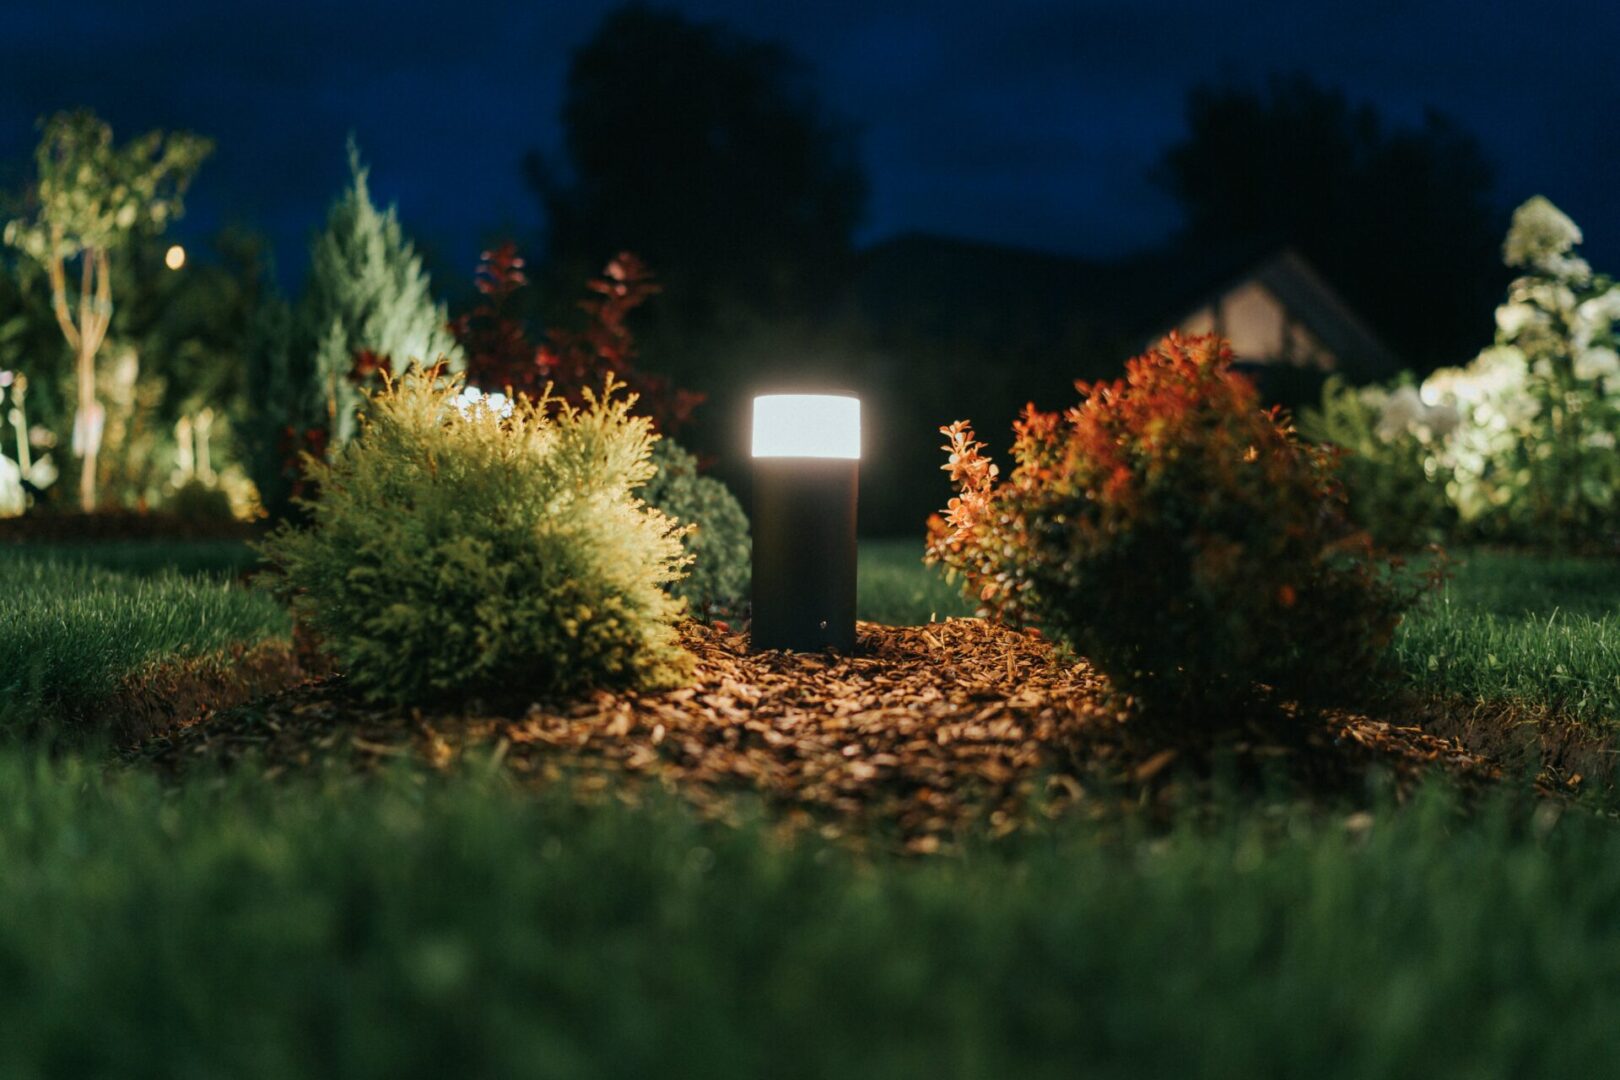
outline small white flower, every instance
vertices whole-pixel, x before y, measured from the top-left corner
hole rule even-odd
[[[1423,384],[1423,396],[1436,402],[1452,400],[1465,409],[1492,398],[1511,397],[1521,393],[1529,370],[1528,361],[1523,351],[1515,345],[1487,347],[1467,366],[1437,369]]]
[[[1515,283],[1512,294],[1543,312],[1559,312],[1570,318],[1574,317],[1576,306],[1575,292],[1565,282],[1535,278],[1527,278]]]
[[[0,455],[0,518],[21,515],[27,508],[27,495],[21,484],[22,478],[21,471],[17,464],[7,457]]]
[[[1583,239],[1579,227],[1549,200],[1539,195],[1531,198],[1516,209],[1503,248],[1504,261],[1510,266],[1531,266],[1547,269]]]
[[[1611,348],[1599,347],[1589,349],[1577,355],[1573,366],[1575,377],[1584,380],[1592,380],[1611,377],[1620,373],[1620,354]]]
[[[27,480],[38,489],[47,488],[59,478],[59,472],[49,455],[45,455],[35,460],[27,474]]]
[[[453,401],[453,405],[464,418],[485,410],[503,419],[510,417],[513,411],[513,401],[502,393],[488,394],[476,387],[466,386]]]
[[[1570,338],[1573,349],[1577,353],[1586,349],[1594,337],[1610,333],[1616,321],[1620,321],[1620,286],[1588,299],[1579,304],[1571,320]]]
[[[1550,256],[1543,262],[1543,269],[1552,275],[1581,284],[1588,282],[1592,276],[1590,264],[1583,257],[1572,255],[1562,255],[1560,256]]]
[[[1496,308],[1495,315],[1498,328],[1505,336],[1512,337],[1517,336],[1522,330],[1533,323],[1546,322],[1546,316],[1530,304],[1515,302],[1501,305]]]

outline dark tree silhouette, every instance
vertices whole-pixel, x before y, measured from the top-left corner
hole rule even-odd
[[[1316,265],[1412,367],[1421,371],[1464,360],[1490,339],[1490,312],[1505,281],[1497,248],[1505,218],[1492,203],[1493,169],[1476,139],[1433,110],[1415,127],[1390,127],[1375,109],[1300,76],[1274,78],[1261,90],[1235,84],[1203,85],[1188,94],[1188,136],[1165,153],[1161,176],[1186,210],[1188,242],[1289,243]]]
[[[620,250],[633,250],[657,267],[666,291],[653,320],[675,319],[690,329],[710,330],[730,315],[796,316],[830,300],[842,284],[867,189],[851,132],[828,114],[814,94],[804,65],[779,45],[748,39],[716,23],[695,22],[679,14],[634,4],[615,10],[572,58],[563,113],[566,161],[559,164],[531,154],[525,167],[547,215],[549,231],[548,271],[560,281],[578,282]]]

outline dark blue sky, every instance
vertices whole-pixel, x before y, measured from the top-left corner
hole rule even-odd
[[[873,186],[865,237],[918,228],[1094,256],[1155,244],[1177,226],[1176,207],[1146,176],[1161,150],[1181,132],[1184,90],[1204,77],[1304,70],[1405,122],[1434,105],[1479,135],[1498,167],[1504,204],[1543,191],[1584,226],[1597,264],[1620,270],[1620,4],[1596,0],[1545,7],[1474,0],[1335,3],[1259,0],[1229,5],[1168,0],[1102,3],[960,0],[908,3],[837,0],[797,3],[691,0],[671,6],[785,43],[811,63],[827,101],[858,124]],[[518,170],[523,151],[559,144],[558,110],[570,51],[591,34],[609,3],[478,0],[448,5],[392,2],[163,3],[156,0],[5,0],[0,41],[0,160],[28,153],[39,114],[84,103],[111,119],[121,137],[152,126],[185,126],[216,138],[220,148],[198,178],[184,236],[234,217],[258,224],[274,238],[286,270],[301,273],[304,240],[343,181],[343,136],[353,129],[372,163],[374,190],[399,204],[409,229],[446,264],[471,266],[481,241],[499,230],[532,236],[542,223]]]

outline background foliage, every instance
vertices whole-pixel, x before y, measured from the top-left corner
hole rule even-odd
[[[121,464],[100,459],[104,444],[128,454],[135,438],[129,429],[144,420],[149,408],[138,387],[141,354],[124,341],[104,350],[113,327],[113,255],[136,238],[155,236],[183,212],[183,196],[196,170],[212,148],[210,141],[186,132],[153,131],[115,147],[111,127],[87,110],[58,113],[42,122],[33,180],[25,195],[23,213],[7,222],[3,238],[45,269],[49,282],[52,315],[73,354],[74,416],[70,446],[80,465],[76,488],[80,510],[91,513],[103,502],[103,471]],[[70,262],[77,262],[77,293],[69,292]],[[27,446],[19,446],[19,463],[26,472]]]
[[[1334,377],[1324,386],[1320,407],[1304,411],[1300,429],[1311,438],[1343,450],[1338,470],[1345,487],[1350,517],[1381,544],[1407,552],[1456,536],[1457,514],[1446,493],[1452,470],[1430,446],[1460,419],[1455,410],[1432,411],[1423,406],[1418,389],[1407,376],[1388,386],[1353,387]]]
[[[737,499],[722,482],[700,473],[696,457],[666,436],[654,444],[651,457],[654,473],[639,492],[646,503],[683,525],[693,526],[681,539],[692,562],[685,575],[671,585],[674,595],[687,599],[693,612],[702,614],[739,611],[748,598],[751,575],[751,545],[748,519]]]

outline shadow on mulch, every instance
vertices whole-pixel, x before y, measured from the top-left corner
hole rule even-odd
[[[1620,749],[1614,729],[1562,716],[1544,706],[1498,701],[1473,701],[1457,698],[1416,699],[1408,706],[1415,721],[1438,736],[1449,738],[1496,763],[1506,775],[1531,777],[1544,793],[1598,792],[1612,794],[1620,777]]]
[[[1286,743],[1271,729],[1238,730],[1204,742],[1169,746],[1138,731],[1103,679],[1083,662],[1067,660],[1040,637],[969,618],[911,628],[862,624],[856,655],[748,653],[745,637],[692,622],[683,637],[699,659],[695,685],[664,693],[599,692],[583,700],[505,711],[477,706],[454,714],[364,705],[337,678],[313,682],[243,707],[223,710],[149,741],[130,756],[175,776],[195,767],[255,759],[273,776],[341,761],[365,771],[401,759],[438,767],[481,762],[531,784],[576,783],[581,791],[634,800],[648,784],[679,794],[712,818],[734,819],[744,797],[763,801],[787,827],[813,827],[830,836],[886,836],[909,851],[930,852],[972,830],[999,836],[1063,813],[1164,812],[1208,793],[1219,770],[1225,783],[1286,783],[1314,798],[1364,794],[1369,774],[1389,776],[1399,794],[1438,771],[1464,787],[1482,787],[1502,775],[1493,760],[1419,726],[1339,712],[1300,722]]]
[[[226,652],[201,657],[162,661],[124,679],[111,699],[97,705],[95,715],[107,718],[108,733],[117,745],[132,745],[169,731],[206,725],[215,714],[279,692],[288,692],[330,671],[323,665],[312,670],[287,642],[269,641],[250,646],[235,646]]]
[[[108,695],[80,700],[54,701],[42,711],[51,718],[30,726],[24,721],[12,734],[39,741],[44,745],[71,748],[106,745],[129,748],[178,730],[206,727],[216,713],[295,689],[331,673],[324,661],[299,655],[290,642],[271,640],[196,656],[170,657],[155,661],[122,678]]]

